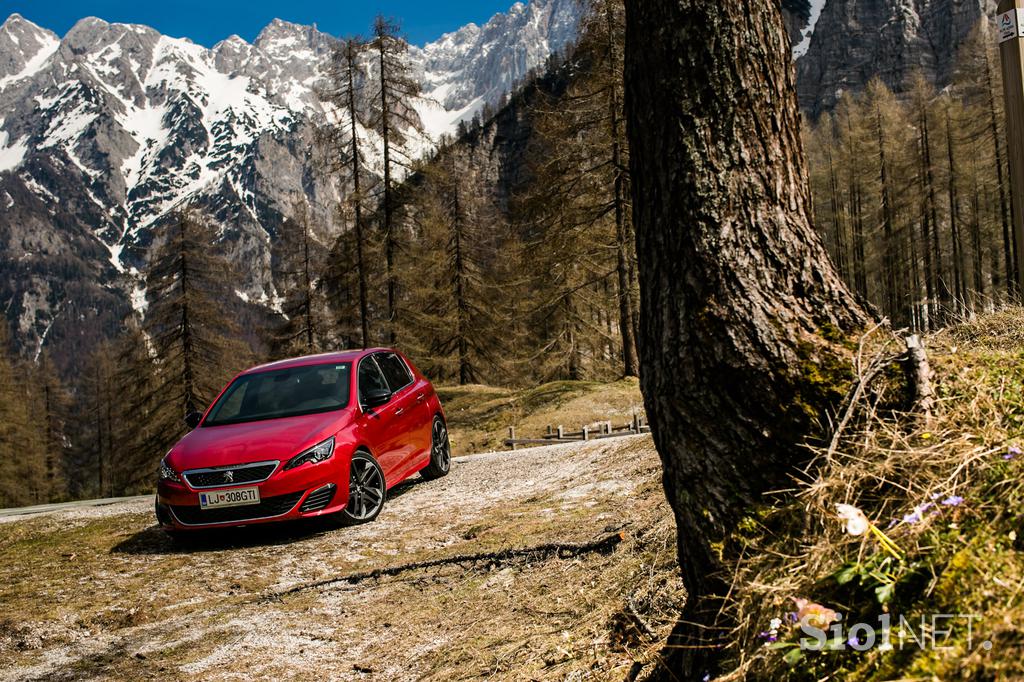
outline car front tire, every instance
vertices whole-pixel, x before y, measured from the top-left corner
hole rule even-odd
[[[357,525],[373,521],[379,514],[384,505],[386,497],[386,485],[383,471],[374,457],[367,452],[360,450],[353,454],[350,470],[349,497],[347,507],[338,513],[337,518],[340,523],[347,526]]]

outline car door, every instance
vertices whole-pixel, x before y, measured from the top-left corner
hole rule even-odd
[[[381,352],[374,355],[393,395],[392,402],[396,403],[396,425],[401,431],[401,460],[398,465],[398,474],[402,475],[413,465],[417,459],[430,446],[425,439],[423,420],[423,402],[417,389],[412,373],[404,361],[395,352]]]
[[[386,404],[374,408],[367,407],[365,397],[367,392],[377,390],[391,390],[374,356],[370,355],[362,358],[359,362],[357,384],[360,406],[362,412],[361,423],[364,438],[381,467],[389,486],[406,455],[402,424],[405,411],[398,403],[394,395]]]

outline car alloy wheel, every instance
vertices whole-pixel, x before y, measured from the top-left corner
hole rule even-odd
[[[386,488],[383,474],[378,464],[369,454],[362,452],[357,452],[353,456],[350,468],[350,484],[348,504],[344,512],[346,516],[354,522],[359,523],[369,521],[378,515],[384,503],[386,492]]]
[[[451,448],[446,425],[441,417],[437,416],[434,420],[432,429],[431,450],[431,457],[429,465],[423,469],[421,473],[424,478],[433,479],[443,477],[449,473],[451,465]]]

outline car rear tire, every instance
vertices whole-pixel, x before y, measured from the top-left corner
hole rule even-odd
[[[420,472],[424,479],[431,480],[445,476],[449,473],[451,465],[451,448],[446,426],[441,416],[435,416],[432,427],[431,457],[430,463]]]
[[[350,481],[348,506],[336,515],[340,524],[349,526],[367,523],[375,519],[383,508],[386,497],[386,485],[383,471],[373,456],[361,450],[353,454],[350,469]]]

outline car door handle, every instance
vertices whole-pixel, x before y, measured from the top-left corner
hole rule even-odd
[[[395,411],[395,415],[398,416],[404,413],[404,408],[397,408]]]
[[[425,393],[421,393],[417,395],[416,399],[417,403],[422,403],[425,399]]]

